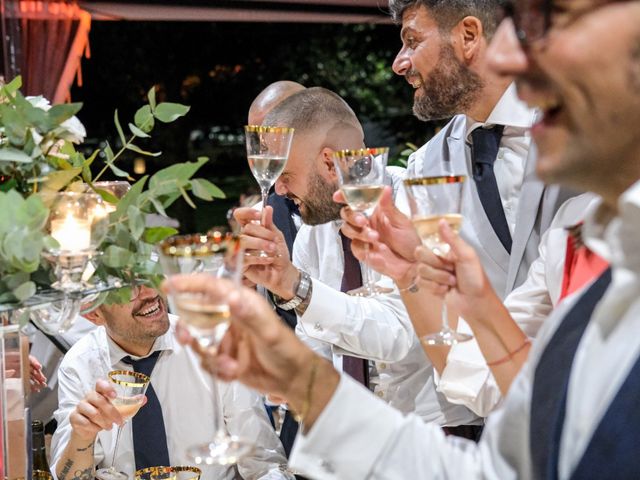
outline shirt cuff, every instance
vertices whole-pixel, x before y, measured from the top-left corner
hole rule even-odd
[[[313,291],[311,300],[304,314],[298,317],[298,321],[304,333],[310,337],[315,338],[333,344],[338,343],[340,339],[339,335],[335,333],[343,330],[347,312],[346,295],[341,294],[334,289],[315,279],[312,279],[313,285]]]
[[[355,381],[343,375],[333,396],[309,432],[305,434],[299,433],[294,444],[289,464],[293,470],[311,478],[336,479],[348,478],[354,480],[369,478],[370,473],[376,461],[403,420],[402,414],[389,406]],[[371,435],[371,420],[375,418],[376,428],[376,436]]]

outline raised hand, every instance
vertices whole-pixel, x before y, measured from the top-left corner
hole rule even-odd
[[[117,397],[116,391],[112,384],[105,380],[98,380],[95,387],[95,390],[91,391],[82,399],[71,413],[69,419],[74,434],[82,440],[93,441],[101,430],[110,430],[114,423],[121,425],[124,421],[123,417],[112,404],[111,401]]]

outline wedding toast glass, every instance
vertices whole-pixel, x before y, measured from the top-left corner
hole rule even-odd
[[[242,254],[239,238],[228,233],[215,230],[204,234],[181,235],[171,237],[158,244],[159,258],[164,274],[169,278],[175,275],[205,273],[217,278],[228,278],[239,288],[242,272]],[[227,297],[214,293],[174,292],[169,290],[169,301],[171,308],[179,317],[182,324],[186,326],[201,348],[215,351],[222,340],[230,324],[230,311]],[[225,431],[222,408],[219,401],[217,382],[213,374],[211,380],[215,436],[209,443],[191,446],[187,450],[187,455],[197,464],[234,464],[240,458],[253,450],[253,445],[249,440],[230,435]]]
[[[388,148],[368,148],[353,150],[340,150],[334,153],[333,158],[336,169],[341,190],[350,208],[355,211],[362,213],[365,217],[369,218],[377,205],[384,189],[385,172],[388,156]],[[365,249],[365,261],[362,267],[363,286],[347,293],[354,296],[368,297],[383,293],[391,293],[393,289],[374,284],[371,279],[371,271],[367,264],[369,250],[366,244]]]
[[[294,131],[294,128],[250,125],[246,125],[245,130],[248,163],[253,175],[260,186],[263,212],[266,205],[269,191],[284,169],[289,155]],[[269,255],[263,251],[249,253],[264,257]],[[264,215],[261,222],[264,223]]]
[[[410,207],[413,225],[424,246],[440,257],[446,257],[450,250],[450,246],[439,237],[439,222],[444,219],[454,232],[458,233],[461,227],[463,218],[461,214],[462,193],[465,176],[457,175],[441,175],[443,176],[411,178],[404,181]],[[423,337],[422,341],[428,345],[452,345],[472,339],[472,335],[455,331],[449,327],[446,299],[442,302],[442,327],[440,331]]]
[[[141,373],[124,370],[110,371],[108,376],[116,391],[117,397],[111,401],[113,405],[120,413],[126,422],[135,415],[144,403],[145,393],[151,378]],[[96,477],[102,480],[128,480],[128,475],[122,472],[117,471],[114,466],[118,448],[119,441],[124,424],[118,426],[111,465],[109,468],[103,468],[96,471]]]
[[[199,468],[192,466],[173,466],[169,467],[165,466],[154,466],[140,469],[135,472],[135,480],[199,480],[202,472]]]

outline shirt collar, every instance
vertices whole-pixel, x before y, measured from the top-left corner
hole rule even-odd
[[[175,337],[175,322],[177,321],[177,317],[169,313],[170,326],[166,333],[157,338],[148,354],[143,357],[138,357],[129,353],[124,350],[115,342],[110,338],[105,329],[105,336],[107,340],[109,354],[112,366],[122,361],[124,357],[129,356],[135,360],[146,357],[157,351],[167,350],[172,351],[176,350],[177,344],[177,340]]]
[[[515,83],[511,83],[503,94],[485,122],[478,122],[466,115],[466,139],[470,142],[470,134],[475,129],[487,125],[500,125],[525,129],[530,129],[535,120],[537,113],[536,109],[531,109],[523,102],[518,98]]]
[[[597,201],[587,210],[583,230],[583,237],[586,245],[596,253],[608,261],[614,266],[628,269],[640,274],[640,251],[637,247],[637,240],[640,236],[640,182],[639,180],[621,195],[618,201],[618,211],[616,212],[602,202],[602,198]]]

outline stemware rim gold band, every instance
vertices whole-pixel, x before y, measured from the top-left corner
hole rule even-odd
[[[108,375],[111,381],[119,385],[130,387],[140,387],[145,385],[149,383],[150,377],[142,373],[128,370],[115,370],[109,372]],[[118,375],[128,375],[140,380],[140,382],[130,382],[122,380],[118,380],[113,377]]]
[[[372,148],[350,149],[344,149],[338,150],[333,153],[333,156],[337,158],[342,158],[354,156],[373,155],[378,155],[390,152],[388,147],[370,147]]]
[[[461,183],[465,182],[467,177],[464,175],[449,175],[445,176],[435,176],[414,178],[404,179],[404,186],[432,185],[442,184]]]
[[[43,470],[34,469],[32,472],[32,479],[52,479],[53,477],[51,473]]]
[[[162,255],[173,257],[201,257],[216,254],[224,253],[228,250],[238,251],[240,246],[240,238],[238,235],[216,231],[210,231],[204,234],[200,233],[178,235],[174,235],[158,243],[157,247]]]
[[[134,476],[136,479],[142,477],[147,474],[150,473],[166,471],[179,473],[180,472],[191,472],[200,477],[203,471],[199,468],[194,466],[180,465],[178,466],[153,466],[140,469],[136,470]]]
[[[292,133],[296,130],[291,127],[270,126],[260,125],[246,125],[244,128],[245,132],[252,133]]]

